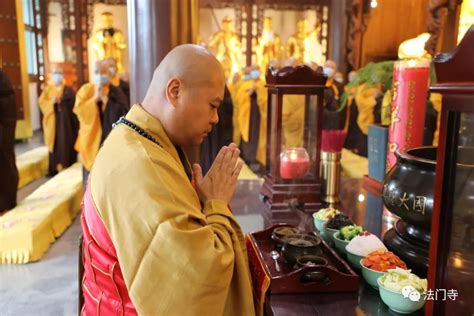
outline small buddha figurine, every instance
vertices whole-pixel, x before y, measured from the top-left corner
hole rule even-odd
[[[265,68],[269,65],[270,61],[280,59],[280,49],[281,41],[279,35],[275,34],[272,27],[272,17],[265,17],[263,21],[263,29],[261,34],[258,38],[257,55],[257,64]]]
[[[94,33],[92,38],[93,42],[93,48],[96,54],[96,58],[99,60],[103,60],[107,58],[112,58],[116,61],[118,73],[124,72],[123,63],[123,57],[124,51],[126,47],[125,37],[121,31],[113,27],[113,15],[109,12],[105,12],[101,14],[102,28],[99,29]]]
[[[308,35],[309,46],[309,50],[305,51],[305,62],[315,62],[319,65],[323,65],[325,61],[325,56],[323,51],[323,47],[320,40],[321,36],[321,24],[317,22],[314,28]]]
[[[208,43],[208,47],[215,50],[215,56],[221,63],[224,69],[225,75],[227,79],[232,78],[234,74],[238,73],[242,67],[240,60],[242,56],[241,44],[240,37],[237,33],[233,32],[232,18],[226,15],[222,21],[222,26],[221,30],[213,35],[212,36]]]
[[[303,63],[311,61],[308,57],[308,53],[311,45],[309,37],[308,26],[309,25],[307,19],[302,19],[297,22],[297,33],[296,33],[289,37],[286,45],[287,57],[296,59],[298,62]]]

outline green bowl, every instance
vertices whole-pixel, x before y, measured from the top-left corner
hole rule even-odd
[[[333,237],[336,232],[339,232],[339,229],[337,229],[327,228],[325,224],[324,229],[324,233],[327,237],[327,242],[334,244],[334,237]]]
[[[425,300],[422,293],[420,301],[413,301],[408,298],[404,298],[402,294],[397,292],[392,291],[383,287],[384,286],[380,283],[381,277],[377,278],[377,283],[379,287],[379,293],[382,300],[390,309],[396,312],[403,314],[408,314],[416,311],[422,308],[425,304]]]
[[[350,241],[344,240],[339,238],[339,231],[338,231],[333,234],[333,238],[335,245],[336,249],[342,254],[344,254],[346,253],[346,249],[345,248]]]
[[[346,248],[345,248],[349,263],[355,268],[360,270],[361,268],[360,262],[361,260],[364,256],[362,256],[354,254],[347,250],[347,245]]]
[[[322,233],[323,233],[324,225],[327,221],[327,219],[324,219],[324,220],[316,218],[316,216],[314,216],[318,213],[313,213],[313,219],[314,225],[319,232]]]
[[[359,263],[361,267],[363,277],[367,283],[377,290],[379,288],[377,280],[380,277],[387,273],[378,271],[365,267],[362,263],[362,258]]]

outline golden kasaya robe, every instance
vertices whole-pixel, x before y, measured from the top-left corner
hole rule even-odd
[[[95,85],[91,83],[85,83],[78,91],[76,95],[76,99],[73,112],[75,113],[79,121],[80,125],[78,133],[78,137],[75,148],[80,154],[82,163],[87,170],[90,170],[95,158],[100,145],[102,130],[100,118],[99,109],[96,102]]]
[[[249,91],[254,88],[257,95],[257,103],[260,114],[259,137],[257,148],[257,159],[261,164],[265,165],[266,142],[267,110],[267,90],[265,87],[265,83],[261,80],[256,81],[252,80],[240,82],[234,91],[233,97],[234,105],[234,110],[237,116],[238,131],[239,129],[243,141],[248,142],[250,133],[249,131],[250,127],[251,103],[251,99]]]
[[[172,144],[160,122],[138,105],[134,105],[126,117],[152,135],[161,145],[156,144],[124,125],[119,125],[109,134],[96,158],[89,177],[92,199],[116,249],[117,257],[131,299],[139,315],[255,315],[251,283],[244,238],[239,225],[223,200],[209,200],[202,206],[183,165],[183,159],[179,149]],[[188,163],[184,157],[184,165]]]
[[[61,98],[63,86],[59,89],[52,85],[47,85],[41,94],[38,100],[39,107],[43,115],[42,124],[44,141],[48,148],[49,152],[53,152],[55,140],[56,127],[55,106],[54,108],[55,98]]]
[[[305,110],[305,95],[283,95],[282,122],[282,148],[299,147],[303,145],[304,126]]]
[[[357,93],[355,99],[359,114],[357,118],[357,123],[360,129],[364,135],[368,135],[368,129],[370,124],[374,123],[375,119],[374,113],[374,109],[376,105],[376,99],[377,87],[371,87],[367,88],[363,85],[360,85],[357,90]]]

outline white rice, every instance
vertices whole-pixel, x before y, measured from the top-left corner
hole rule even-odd
[[[387,250],[382,241],[375,235],[372,234],[367,236],[357,236],[352,239],[346,247],[346,250],[353,254],[365,257],[367,255],[372,252],[382,248],[383,249]]]

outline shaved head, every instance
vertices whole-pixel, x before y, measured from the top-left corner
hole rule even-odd
[[[178,46],[169,52],[155,70],[152,80],[143,103],[144,108],[148,99],[157,97],[157,94],[164,97],[166,86],[169,80],[174,79],[181,79],[185,84],[197,87],[212,84],[212,80],[216,79],[215,77],[220,75],[224,77],[222,68],[218,60],[207,50],[201,46],[188,44]]]
[[[169,52],[156,69],[146,95],[142,103],[143,108],[152,115],[160,120],[173,143],[178,146],[198,145],[211,129],[212,125],[218,123],[217,110],[223,99],[225,80],[223,69],[215,57],[203,47],[196,45],[186,44],[178,46]]]

